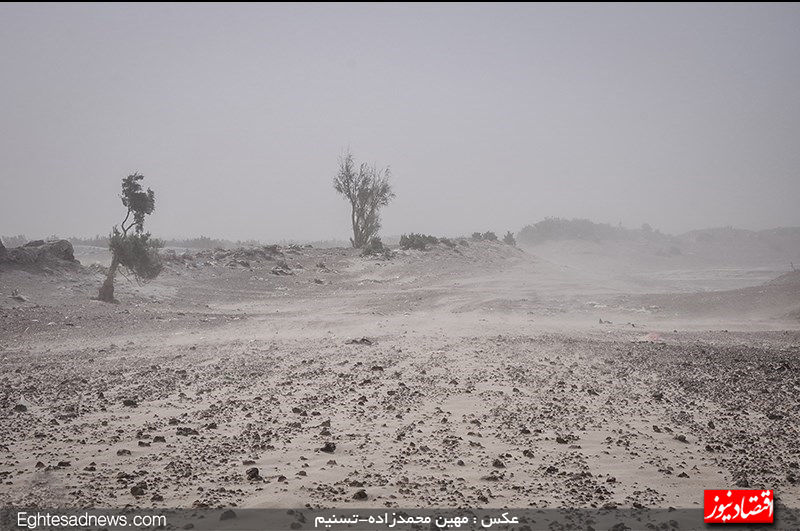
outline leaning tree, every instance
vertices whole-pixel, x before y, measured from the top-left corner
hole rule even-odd
[[[115,225],[110,235],[109,246],[112,253],[112,261],[105,280],[99,290],[98,299],[107,302],[114,302],[114,279],[118,268],[124,268],[139,281],[155,278],[160,272],[162,267],[157,250],[160,242],[151,238],[150,233],[144,231],[145,216],[152,214],[155,208],[155,198],[152,189],[143,190],[140,182],[145,177],[137,172],[122,179],[122,193],[120,197],[127,210],[125,217],[119,227]]]
[[[390,174],[389,168],[378,169],[365,163],[360,164],[357,168],[352,154],[348,151],[340,157],[338,174],[334,178],[334,189],[349,201],[351,208],[351,222],[353,233],[351,240],[352,247],[361,248],[368,244],[372,238],[376,236],[380,228],[380,209],[388,204],[394,196],[389,180]]]

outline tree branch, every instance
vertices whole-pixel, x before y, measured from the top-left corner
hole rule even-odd
[[[123,236],[127,235],[127,231],[130,229],[131,225],[127,227],[125,227],[125,223],[128,219],[131,213],[131,211],[130,206],[124,219],[121,224],[121,227],[123,231]]]

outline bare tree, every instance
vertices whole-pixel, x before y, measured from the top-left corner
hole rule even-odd
[[[360,164],[357,169],[352,153],[348,150],[340,157],[338,174],[334,177],[334,188],[350,202],[351,208],[351,222],[353,233],[351,244],[356,248],[361,248],[368,244],[371,238],[376,236],[381,226],[380,221],[380,209],[388,204],[394,196],[389,180],[390,172],[389,167],[380,169],[365,163]]]

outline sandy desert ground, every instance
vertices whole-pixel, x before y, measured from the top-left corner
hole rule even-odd
[[[615,268],[559,263],[557,249],[537,254],[498,243],[472,242],[464,247],[399,252],[393,259],[363,258],[354,250],[292,247],[177,254],[157,280],[142,286],[119,278],[116,305],[91,300],[103,278],[97,269],[59,264],[43,269],[0,270],[0,498],[15,506],[86,507],[602,507],[700,507],[703,489],[742,486],[775,489],[779,506],[800,507],[800,274],[766,268],[666,270],[613,274]],[[15,288],[27,302],[8,297]]]

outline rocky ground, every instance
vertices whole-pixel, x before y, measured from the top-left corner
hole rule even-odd
[[[114,306],[91,300],[102,280],[102,270],[59,261],[43,267],[4,266],[0,271],[0,498],[16,506],[273,507],[698,507],[703,489],[734,487],[773,488],[781,505],[800,507],[800,325],[783,306],[800,303],[781,294],[774,308],[762,300],[761,313],[739,317],[703,306],[701,322],[689,301],[638,292],[625,295],[618,281],[603,284],[501,243],[475,243],[399,253],[391,259],[361,257],[353,250],[267,247],[247,250],[172,254],[161,277],[143,286],[120,279]]]

